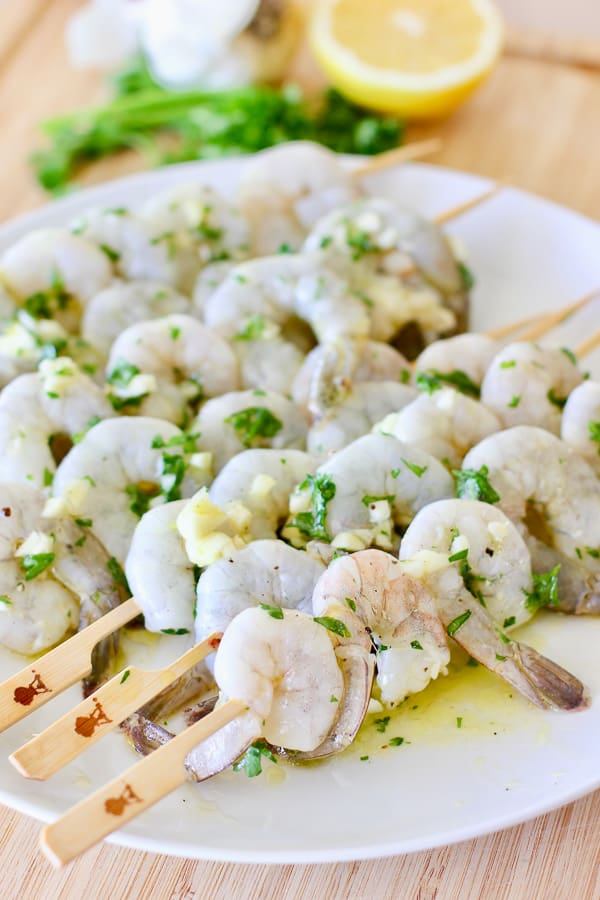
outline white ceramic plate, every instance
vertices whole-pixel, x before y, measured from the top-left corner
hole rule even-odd
[[[599,786],[600,702],[600,622],[546,614],[523,631],[523,638],[579,676],[587,685],[593,700],[590,710],[573,715],[544,713],[532,708],[481,669],[468,670],[468,677],[449,677],[418,697],[394,718],[383,735],[371,723],[358,745],[342,757],[306,769],[266,764],[263,776],[252,779],[230,771],[203,785],[187,785],[112,837],[113,841],[131,847],[193,858],[265,863],[333,861],[375,857],[445,845],[512,825],[567,803]],[[452,223],[449,231],[466,242],[477,284],[474,294],[472,328],[487,328],[537,311],[560,306],[600,286],[600,227],[579,215],[522,192],[508,188],[490,202]],[[0,736],[0,801],[48,822],[135,761],[119,734],[107,737],[46,784],[22,780],[5,760],[10,752],[79,700],[78,688],[74,688]],[[162,187],[197,178],[232,194],[244,162],[233,160],[174,167],[107,184],[48,206],[0,228],[0,250],[31,228],[62,223],[87,205],[134,205]],[[412,165],[371,179],[372,188],[431,215],[481,192],[488,184],[486,180],[426,165]],[[150,667],[163,663],[183,650],[185,638],[162,638],[159,643],[131,645],[132,660]],[[559,340],[572,343],[600,325],[597,306],[564,331]],[[22,667],[22,659],[0,650],[0,679]],[[372,752],[394,735],[406,738],[402,746]]]

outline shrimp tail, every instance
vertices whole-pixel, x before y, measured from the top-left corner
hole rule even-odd
[[[532,701],[542,708],[548,708],[556,710],[578,711],[587,708],[589,703],[584,686],[578,678],[548,658],[540,654],[530,646],[514,642],[512,646],[512,660],[518,668],[521,675],[525,677],[536,698]]]
[[[136,712],[129,716],[120,726],[132,748],[138,753],[145,756],[169,741],[176,735]]]
[[[340,752],[348,747],[354,739],[365,717],[371,694],[375,670],[375,656],[365,651],[361,646],[341,645],[336,650],[336,654],[344,680],[344,694],[340,701],[337,715],[330,731],[323,742],[312,751],[290,752],[282,748],[277,748],[278,755],[285,756],[295,762],[323,759]]]
[[[191,703],[199,697],[215,687],[214,679],[205,664],[201,662],[187,672],[170,685],[165,688],[138,711],[144,718],[152,720],[165,718],[179,709],[185,704]]]

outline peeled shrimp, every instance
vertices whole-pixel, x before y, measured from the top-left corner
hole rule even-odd
[[[182,425],[188,421],[201,399],[217,396],[235,390],[239,383],[238,362],[228,343],[194,318],[186,315],[173,314],[164,317],[137,323],[122,331],[112,346],[107,367],[109,383],[111,372],[117,371],[125,364],[132,366],[145,376],[153,376],[152,388],[132,412],[163,419]]]
[[[341,336],[356,337],[368,337],[370,332],[370,320],[368,308],[359,298],[351,293],[345,281],[323,266],[321,258],[311,254],[286,254],[252,260],[232,269],[219,287],[206,300],[204,314],[206,324],[230,340],[239,335],[251,322],[262,321],[282,326],[295,315],[308,323],[320,342],[334,341]]]
[[[309,474],[314,472],[317,464],[314,456],[299,450],[252,449],[238,453],[224,466],[211,485],[209,491],[210,498],[218,507],[225,508],[229,503],[240,502],[250,513],[248,528],[249,536],[254,540],[261,538],[276,538],[278,529],[289,515],[289,496],[296,485]]]
[[[192,751],[186,758],[186,769],[195,780],[202,780],[225,768],[241,755],[254,740],[262,736],[272,745],[298,751],[312,751],[324,742],[333,727],[344,690],[343,677],[327,630],[308,615],[296,610],[282,610],[281,617],[275,618],[260,608],[244,609],[228,626],[215,657],[215,678],[219,686],[221,699],[236,697],[248,705],[248,710]]]
[[[312,611],[311,601],[315,584],[324,570],[323,563],[301,550],[297,550],[278,540],[259,540],[222,558],[206,568],[198,580],[196,612],[196,640],[201,641],[214,631],[225,631],[236,615],[247,608],[264,604],[270,607],[297,609],[307,613]]]
[[[202,408],[193,423],[191,430],[201,432],[201,448],[213,454],[214,466],[216,473],[234,456],[243,449],[268,446],[279,449],[295,448],[302,449],[306,441],[307,423],[300,409],[283,395],[271,391],[249,390],[229,393],[208,401]]]
[[[55,519],[45,514],[46,498],[43,493],[25,485],[1,484],[0,489],[2,508],[0,515],[0,590],[2,597],[0,605],[0,642],[12,650],[26,654],[39,653],[57,643],[71,630],[83,628],[120,603],[123,598],[121,586],[116,583],[108,565],[108,554],[83,523],[79,524],[68,518]],[[84,683],[86,694],[107,677],[118,648],[119,639],[117,632],[97,644],[92,655],[92,671]]]
[[[249,235],[248,226],[243,216],[224,197],[211,187],[196,183],[188,183],[169,188],[149,198],[139,211],[139,216],[151,229],[154,235],[153,242],[166,245],[167,251],[176,262],[178,271],[175,286],[191,295],[199,271],[206,265],[217,260],[242,259],[249,255]]]
[[[486,465],[490,482],[500,497],[498,505],[514,522],[519,523],[532,548],[547,546],[558,553],[556,563],[563,557],[570,562],[571,577],[569,585],[559,583],[560,608],[566,611],[598,612],[600,608],[600,589],[599,585],[600,563],[598,556],[600,545],[600,482],[590,465],[568,445],[544,429],[527,426],[516,426],[489,437],[472,449],[465,458],[463,468],[477,470]],[[573,595],[573,567],[580,570],[580,595]]]
[[[431,680],[445,673],[450,657],[445,631],[437,615],[433,597],[422,583],[405,573],[397,559],[382,551],[371,549],[341,557],[332,562],[317,583],[313,597],[313,610],[316,616],[337,616],[337,610],[349,605],[372,637],[377,655],[377,682],[381,691],[381,700],[385,705],[393,706],[401,702],[408,695],[423,690]]]
[[[531,566],[527,548],[514,526],[502,512],[488,504],[469,500],[448,500],[433,504],[417,513],[402,540],[399,555],[407,571],[425,581],[435,598],[437,611],[447,631],[469,654],[503,679],[539,707],[557,709],[581,709],[587,705],[583,686],[578,679],[531,648],[507,637],[504,631],[531,616],[526,604],[526,592],[531,590]]]
[[[161,235],[138,215],[124,208],[95,209],[88,209],[70,224],[73,233],[83,236],[98,247],[114,265],[117,274],[129,281],[143,280],[176,286],[180,275],[179,259],[172,241],[161,239]]]
[[[433,342],[420,353],[415,362],[415,373],[440,373],[447,375],[458,372],[466,374],[474,385],[480,386],[490,365],[500,349],[498,342],[482,334],[464,333]]]
[[[129,283],[117,282],[93,296],[85,310],[81,328],[84,338],[99,349],[103,354],[108,355],[111,346],[122,331],[135,323],[178,313],[188,313],[190,306],[189,300],[169,285],[153,281],[136,281]]]
[[[66,456],[57,469],[53,485],[54,496],[62,499],[67,510],[78,516],[91,520],[90,529],[122,564],[126,557],[134,530],[142,514],[150,506],[192,495],[203,482],[203,472],[192,465],[194,457],[186,459],[183,452],[183,433],[172,424],[158,419],[138,417],[108,419],[91,428]]]
[[[6,250],[0,259],[0,276],[11,293],[18,301],[38,310],[42,307],[43,314],[54,317],[71,332],[77,329],[82,311],[94,295],[107,286],[113,280],[113,268],[107,257],[96,245],[82,237],[60,228],[47,228],[29,232]]]
[[[366,435],[336,453],[318,468],[314,477],[301,484],[290,499],[291,518],[285,533],[295,543],[304,541],[308,538],[331,541],[332,547],[352,551],[365,549],[372,544],[390,550],[396,542],[394,525],[406,525],[419,509],[435,500],[455,495],[453,478],[438,460],[417,448],[384,435]]]
[[[71,359],[61,357],[41,361],[38,372],[19,376],[4,388],[0,397],[0,478],[6,481],[26,482],[33,486],[44,487],[51,483],[58,459],[75,436],[79,435],[94,422],[112,415],[112,410],[102,390],[80,371]]]
[[[588,380],[583,382],[570,393],[563,411],[561,426],[561,438],[583,456],[600,475],[600,383]]]
[[[491,362],[481,386],[481,401],[496,413],[505,427],[520,425],[538,426],[559,435],[562,410],[571,391],[581,383],[582,376],[570,354],[556,348],[541,347],[532,343],[513,343],[503,348]]]
[[[321,456],[343,448],[356,439],[369,433],[375,424],[385,417],[384,421],[396,414],[396,410],[400,410],[413,403],[416,395],[415,390],[407,385],[391,381],[357,383],[344,399],[338,404],[329,408],[322,417],[309,428],[307,439],[307,450]]]
[[[293,250],[300,250],[307,231],[326,213],[353,200],[358,194],[349,172],[340,164],[338,156],[322,146],[308,142],[296,142],[273,147],[256,155],[244,168],[239,190],[238,201],[242,212],[251,225],[254,254],[260,256],[276,253],[283,244]]]
[[[469,449],[487,436],[493,434],[502,428],[499,418],[481,403],[450,388],[442,388],[430,394],[423,394],[407,404],[398,412],[392,412],[375,425],[374,431],[391,435],[402,441],[417,446],[453,467],[460,466],[463,458]]]

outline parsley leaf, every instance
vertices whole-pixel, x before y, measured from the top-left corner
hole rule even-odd
[[[264,757],[277,764],[277,760],[267,743],[263,740],[257,740],[248,749],[242,758],[235,763],[233,767],[234,771],[244,770],[248,778],[259,776],[262,772],[261,757]]]
[[[241,410],[225,418],[224,422],[231,425],[236,432],[239,439],[246,448],[250,448],[257,438],[272,438],[283,428],[283,423],[265,407],[256,406]]]
[[[415,382],[418,389],[431,395],[437,390],[441,389],[444,384],[453,386],[460,392],[469,396],[479,399],[480,395],[480,389],[464,371],[460,370],[455,370],[449,373],[443,373],[433,368],[417,374]]]
[[[454,470],[451,472],[455,476],[457,497],[469,499],[478,500],[492,504],[499,502],[501,498],[491,484],[488,478],[489,471],[487,466],[483,465],[479,470],[472,469]]]
[[[471,615],[471,610],[466,610],[465,612],[458,616],[453,620],[449,624],[446,629],[449,636],[454,637],[458,631],[465,623],[469,619]]]
[[[33,580],[52,564],[55,558],[55,553],[51,553],[28,554],[21,560],[21,565],[25,573],[25,581]]]
[[[300,484],[300,490],[311,489],[311,511],[298,513],[291,519],[290,524],[298,528],[301,533],[313,540],[331,541],[325,526],[327,511],[327,505],[336,494],[336,486],[332,479],[327,474],[307,475],[306,479]]]
[[[283,620],[285,616],[281,607],[276,605],[272,605],[265,603],[261,603],[258,605],[274,619]]]
[[[559,606],[558,587],[558,578],[561,567],[560,563],[547,573],[538,574],[534,574],[532,578],[533,590],[530,592],[524,591],[526,598],[526,608],[531,612],[535,612],[540,608],[546,606]]]
[[[341,620],[327,616],[322,616],[313,618],[315,622],[341,637],[347,638],[351,637],[351,633],[345,624]]]

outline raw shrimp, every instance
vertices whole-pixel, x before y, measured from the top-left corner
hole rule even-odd
[[[405,526],[419,509],[437,499],[454,496],[453,478],[439,461],[420,449],[383,435],[368,435],[360,438],[336,453],[317,469],[315,476],[307,478],[290,498],[291,517],[284,534],[296,544],[308,539],[330,541],[333,547],[352,551],[365,549],[373,543],[385,549],[393,548],[395,542],[394,525]]]
[[[26,654],[39,653],[60,641],[66,633],[78,627],[82,629],[124,600],[121,586],[115,582],[106,551],[88,530],[85,522],[64,518],[56,519],[45,515],[46,498],[43,493],[25,485],[1,484],[0,489],[2,507],[0,514],[0,545],[2,549],[0,565],[0,642],[11,649]],[[83,684],[86,695],[107,677],[117,653],[120,638],[117,632],[97,644],[92,655],[92,671]]]
[[[572,353],[556,348],[545,348],[532,343],[513,343],[503,348],[495,357],[489,367],[481,386],[481,401],[497,414],[505,427],[520,425],[538,426],[558,435],[560,431],[561,416],[568,394],[583,381]]]
[[[249,229],[244,217],[220,194],[209,186],[196,183],[188,183],[169,188],[151,197],[140,209],[139,216],[152,229],[154,243],[163,244],[177,264],[178,272],[175,286],[191,295],[199,271],[206,265],[218,260],[243,259],[249,256]]]
[[[303,551],[294,549],[280,540],[259,540],[218,560],[206,568],[198,580],[195,626],[196,641],[200,641],[213,632],[225,631],[235,616],[243,610],[262,604],[271,608],[278,608],[295,609],[308,613],[312,610],[312,597],[315,586],[324,569],[323,563]]]
[[[91,521],[90,528],[121,564],[125,560],[135,527],[147,507],[194,494],[203,481],[202,471],[193,466],[194,456],[186,458],[185,434],[173,425],[162,420],[144,417],[128,418],[110,418],[92,427],[67,455],[57,469],[53,485],[54,496],[62,499],[67,510]]]
[[[211,500],[223,509],[231,502],[240,502],[251,514],[248,525],[249,536],[254,540],[276,537],[279,528],[289,514],[289,497],[295,486],[316,469],[317,462],[313,456],[300,450],[251,449],[239,453],[226,464],[210,486],[209,493]]]
[[[499,418],[481,403],[450,388],[442,388],[430,394],[422,394],[407,404],[398,412],[392,412],[375,425],[374,431],[391,435],[405,442],[416,446],[454,467],[460,466],[464,456],[470,448],[487,436],[499,431],[502,427]]]
[[[600,475],[600,383],[593,381],[585,381],[570,393],[563,411],[561,426],[561,438],[581,454],[594,468],[596,472]]]
[[[3,387],[19,375],[35,371],[41,359],[62,355],[71,355],[68,351],[69,335],[59,323],[51,319],[39,319],[32,316],[22,309],[18,309],[11,318],[2,322],[0,333],[0,387]]]
[[[292,382],[304,359],[304,353],[295,343],[283,337],[280,326],[274,323],[265,321],[260,315],[249,321],[246,325],[234,338],[231,345],[239,361],[242,385],[246,388],[255,388],[289,394]]]
[[[292,396],[295,402],[309,409],[314,417],[318,418],[328,407],[340,402],[354,384],[365,382],[399,381],[406,384],[410,379],[410,372],[405,357],[388,344],[370,340],[355,341],[341,339],[333,344],[320,344],[308,353],[301,368],[296,375],[292,387]]]
[[[176,252],[173,242],[162,238],[150,224],[142,220],[140,216],[124,208],[96,209],[87,210],[70,224],[73,234],[81,235],[98,247],[114,265],[117,274],[129,281],[143,280],[176,286],[181,276],[179,256]]]
[[[449,243],[440,229],[433,223],[383,198],[368,197],[334,211],[320,220],[309,235],[304,245],[304,251],[319,252],[335,270],[353,282],[353,287],[373,300],[375,316],[379,307],[390,320],[386,327],[391,333],[385,334],[382,325],[373,328],[372,336],[387,341],[405,324],[417,322],[427,344],[441,335],[466,328],[467,300],[464,280]],[[424,292],[425,285],[430,285],[432,289]],[[353,278],[349,273],[352,269],[357,273]]]
[[[93,423],[112,415],[112,410],[102,390],[80,371],[71,359],[60,357],[41,361],[38,372],[19,376],[4,388],[0,397],[0,479],[7,481],[25,482],[41,488],[50,484],[57,464],[75,438]]]
[[[306,439],[307,423],[300,408],[282,395],[270,391],[248,390],[229,393],[208,401],[202,408],[193,423],[192,431],[201,433],[201,446],[205,450],[213,453],[215,472],[219,471],[235,454],[246,448],[270,446],[277,449],[303,449]]]
[[[178,313],[188,313],[190,309],[190,301],[170,286],[159,282],[149,281],[136,281],[131,283],[117,282],[96,294],[86,307],[83,318],[81,331],[84,338],[99,349],[103,354],[108,355],[111,345],[123,330],[135,323]]]
[[[307,449],[311,452],[322,456],[341,449],[358,438],[369,433],[373,426],[385,416],[385,421],[398,410],[413,404],[416,392],[413,388],[395,381],[357,383],[345,398],[338,404],[329,408],[322,417],[309,428],[307,439]]]
[[[323,266],[322,259],[314,254],[281,254],[249,261],[232,269],[223,282],[206,301],[204,315],[206,324],[230,340],[241,334],[253,323],[274,323],[281,327],[294,315],[307,322],[320,342],[334,341],[340,337],[368,337],[371,329],[368,306],[350,292],[345,281]]]
[[[175,501],[147,511],[135,528],[126,561],[125,570],[131,589],[143,611],[148,631],[193,631],[198,567],[235,552],[251,540],[276,538],[278,528],[288,515],[288,499],[293,486],[316,466],[310,455],[296,450],[277,451],[256,449],[240,453],[227,464],[207,492],[202,490],[189,500]],[[307,554],[301,554],[298,565],[304,564]]]
[[[68,331],[75,331],[78,327],[82,311],[93,296],[108,285],[114,277],[113,268],[107,257],[96,245],[82,237],[60,228],[47,228],[29,232],[6,250],[0,259],[0,277],[12,295],[33,315],[56,318]]]
[[[345,605],[351,608],[371,635],[377,654],[377,682],[381,691],[381,701],[388,706],[393,706],[403,701],[407,695],[423,690],[431,680],[445,673],[450,657],[445,631],[437,615],[433,597],[422,583],[405,573],[397,559],[379,550],[369,549],[339,558],[333,561],[317,583],[313,596],[313,610],[316,616],[338,616]]]
[[[448,633],[472,656],[515,688],[538,707],[557,709],[581,709],[587,705],[583,686],[578,679],[531,648],[508,637],[505,630],[526,620],[531,614],[527,606],[527,594],[531,592],[531,569],[529,553],[515,526],[500,510],[479,501],[447,500],[432,504],[418,513],[402,539],[399,556],[408,572],[425,581],[435,598],[438,614]]]
[[[225,279],[231,270],[239,264],[236,260],[221,260],[215,262],[209,263],[199,272],[194,286],[192,298],[192,306],[193,314],[202,320],[204,319],[204,312],[207,299],[220,285]]]
[[[500,350],[500,346],[498,342],[482,334],[465,333],[433,342],[421,352],[415,362],[415,372],[435,375],[466,375],[470,381],[475,387],[479,388],[488,369],[493,359]]]
[[[573,596],[569,587],[559,591],[559,608],[580,613],[597,612],[600,607],[600,483],[592,467],[567,444],[544,429],[527,426],[516,426],[489,437],[472,449],[465,458],[463,468],[477,470],[487,466],[487,477],[499,496],[498,506],[534,540],[532,545],[547,545],[568,560],[586,576],[581,596]]]
[[[247,704],[249,710],[189,753],[184,764],[193,779],[200,781],[227,767],[244,752],[253,741],[262,736],[273,746],[300,751],[315,751],[328,737],[338,716],[338,708],[344,697],[344,680],[327,629],[314,621],[311,617],[297,610],[282,610],[280,616],[274,617],[266,609],[244,609],[228,626],[215,657],[214,668],[221,699],[236,697]]]
[[[244,167],[239,190],[238,201],[242,212],[251,225],[254,255],[261,256],[276,253],[283,244],[293,250],[300,250],[307,232],[323,215],[340,206],[350,203],[358,194],[350,173],[340,164],[338,156],[320,145],[308,142],[296,142],[273,147],[257,155]]]
[[[164,317],[137,323],[122,331],[112,346],[107,367],[107,379],[110,384],[115,373],[119,384],[123,378],[123,372],[153,376],[154,386],[131,411],[137,414],[160,418],[182,425],[186,424],[202,399],[234,391],[239,385],[238,365],[235,355],[227,342],[194,318],[180,314],[173,314]]]

